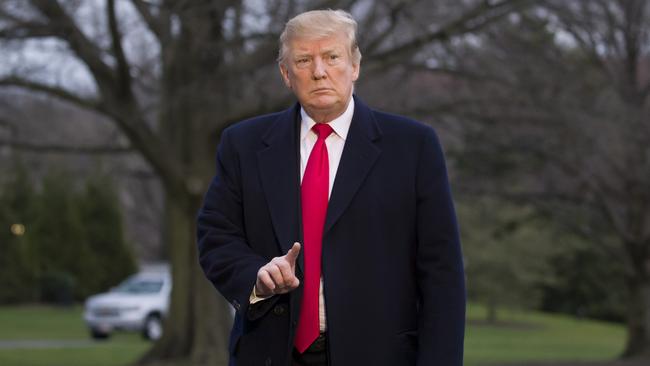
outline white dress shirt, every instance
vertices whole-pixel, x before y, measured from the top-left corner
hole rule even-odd
[[[326,138],[325,143],[327,147],[329,160],[329,180],[328,199],[331,195],[333,186],[347,136],[351,123],[354,111],[354,99],[351,97],[347,107],[343,114],[328,123],[334,131]],[[300,176],[302,181],[309,156],[317,140],[317,135],[311,129],[316,123],[306,112],[302,107],[301,109],[300,144]],[[319,294],[319,315],[320,331],[324,332],[326,328],[325,299],[323,293],[323,279],[321,274]],[[266,297],[257,297],[254,288],[249,300],[251,304],[267,299]]]

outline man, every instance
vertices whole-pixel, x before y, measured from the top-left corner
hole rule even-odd
[[[327,10],[302,13],[288,22],[280,39],[279,67],[284,82],[294,93],[299,103],[285,111],[244,121],[224,130],[217,156],[217,174],[207,192],[198,220],[198,240],[200,261],[207,277],[237,311],[231,337],[231,365],[383,365],[388,366],[411,365],[462,366],[465,297],[463,268],[456,221],[448,183],[443,154],[433,129],[409,119],[372,110],[353,94],[353,86],[359,75],[361,55],[356,42],[356,23],[347,12]]]

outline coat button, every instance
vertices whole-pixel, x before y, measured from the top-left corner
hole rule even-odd
[[[272,360],[269,356],[269,358],[267,358],[265,362],[265,366],[271,366],[272,364]]]
[[[276,305],[273,310],[274,314],[278,316],[283,315],[285,311],[285,307],[282,305]]]

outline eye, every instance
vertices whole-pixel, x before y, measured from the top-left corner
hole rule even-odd
[[[331,53],[327,55],[325,59],[326,61],[329,65],[334,65],[338,64],[341,60],[342,59],[340,54],[335,53]]]
[[[300,68],[303,68],[308,66],[310,62],[310,58],[306,57],[300,57],[295,60],[295,64]]]

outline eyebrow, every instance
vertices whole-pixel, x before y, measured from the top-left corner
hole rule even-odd
[[[319,53],[321,54],[327,54],[344,52],[344,49],[335,46],[335,47],[328,48],[324,49]],[[296,50],[293,56],[296,58],[305,57],[311,57],[311,53],[307,51]]]

